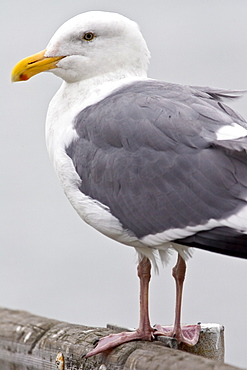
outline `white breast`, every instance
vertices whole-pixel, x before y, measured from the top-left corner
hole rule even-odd
[[[125,79],[114,82],[109,82],[99,85],[93,84],[90,92],[87,86],[85,88],[85,83],[78,84],[71,84],[63,83],[61,87],[52,100],[49,106],[46,123],[46,142],[50,158],[66,195],[73,206],[83,220],[99,231],[108,236],[125,244],[132,245],[136,244],[143,245],[135,236],[125,231],[119,221],[112,215],[107,207],[99,202],[83,194],[79,189],[81,181],[74,167],[72,160],[66,153],[66,149],[72,141],[78,138],[77,133],[73,126],[74,117],[84,108],[101,100],[117,88],[133,81],[133,79]]]

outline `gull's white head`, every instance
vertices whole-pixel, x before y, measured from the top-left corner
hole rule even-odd
[[[26,58],[17,64],[12,73],[12,80],[15,81],[25,80],[42,71],[49,70],[69,83],[71,83],[106,74],[112,75],[118,78],[133,76],[145,77],[147,73],[149,58],[149,52],[145,41],[136,23],[125,17],[116,13],[93,11],[78,15],[64,23],[55,33],[45,50],[33,56]]]

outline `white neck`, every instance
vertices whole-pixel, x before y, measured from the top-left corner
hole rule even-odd
[[[109,73],[97,76],[84,80],[77,82],[72,83],[68,83],[64,81],[60,88],[52,100],[49,109],[53,105],[57,105],[57,100],[64,100],[66,110],[76,106],[80,111],[89,105],[94,104],[102,99],[111,93],[111,92],[120,87],[135,81],[143,80],[147,78],[147,76],[144,72],[134,76],[133,75],[129,75],[125,72],[118,71],[118,73]]]

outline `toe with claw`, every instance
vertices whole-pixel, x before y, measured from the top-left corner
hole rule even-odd
[[[198,342],[201,328],[199,324],[195,325],[184,325],[175,329],[172,327],[166,326],[168,327],[164,327],[158,324],[154,326],[155,331],[154,334],[156,336],[163,335],[168,337],[175,338],[179,344],[184,343],[189,346],[193,346]]]

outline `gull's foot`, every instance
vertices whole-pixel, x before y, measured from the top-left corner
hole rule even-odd
[[[150,328],[150,332],[148,333],[143,333],[137,329],[136,331],[132,332],[125,332],[113,334],[111,334],[108,336],[102,338],[96,343],[98,343],[96,347],[85,355],[86,358],[93,356],[100,353],[118,346],[121,344],[129,342],[135,340],[149,340],[151,341],[154,337],[152,328]]]
[[[176,338],[177,342],[180,343],[184,343],[188,345],[189,346],[194,346],[198,341],[201,328],[200,324],[194,325],[185,325],[180,327],[176,330],[172,327],[170,326],[164,327],[158,324],[154,326],[154,334],[155,336],[162,335],[169,337]]]

